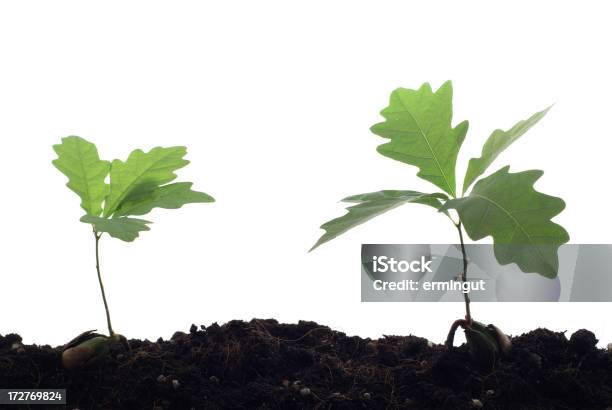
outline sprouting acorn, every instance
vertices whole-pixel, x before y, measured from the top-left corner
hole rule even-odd
[[[465,333],[469,348],[474,358],[482,364],[488,367],[493,367],[494,363],[500,356],[508,353],[511,348],[511,342],[508,336],[503,333],[500,329],[493,325],[485,325],[476,321],[472,321],[472,323],[464,326]]]
[[[129,349],[127,339],[123,336],[118,334],[114,334],[110,337],[97,333],[92,329],[81,334],[66,344],[63,349],[62,356],[62,365],[69,370],[73,370],[87,367],[94,364],[108,355],[113,344],[120,344]]]

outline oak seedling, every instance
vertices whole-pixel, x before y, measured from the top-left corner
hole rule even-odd
[[[86,213],[79,219],[92,227],[94,237],[96,270],[107,320],[108,336],[95,333],[91,331],[85,332],[66,345],[63,357],[64,365],[68,368],[77,368],[89,364],[108,352],[110,343],[125,342],[125,338],[115,332],[112,326],[109,308],[102,280],[100,265],[99,248],[100,241],[104,234],[128,242],[135,240],[141,232],[149,230],[150,221],[133,217],[145,215],[155,208],[177,209],[186,204],[215,202],[211,196],[191,189],[193,184],[189,182],[173,182],[177,176],[174,172],[184,167],[190,162],[183,158],[186,154],[186,148],[181,146],[167,147],[156,147],[147,152],[138,149],[131,152],[126,161],[116,159],[111,162],[100,159],[96,145],[78,136],[70,136],[62,139],[62,143],[52,146],[58,157],[53,161],[53,165],[69,178],[67,186],[81,198],[81,207]]]
[[[524,272],[537,273],[549,278],[556,277],[558,269],[558,248],[570,239],[565,229],[550,220],[564,210],[565,204],[562,199],[544,194],[534,189],[534,183],[544,174],[540,169],[511,173],[508,165],[484,177],[489,167],[500,154],[546,115],[550,107],[518,122],[508,130],[496,129],[486,140],[480,157],[472,158],[469,162],[460,191],[456,188],[456,163],[459,151],[468,131],[468,120],[452,126],[452,84],[448,80],[435,93],[427,82],[416,90],[399,88],[392,92],[389,105],[380,112],[385,120],[370,127],[373,133],[389,141],[377,147],[379,153],[390,158],[419,168],[417,175],[435,185],[440,190],[429,193],[406,190],[386,190],[350,196],[341,201],[353,204],[347,208],[348,213],[320,226],[326,231],[310,250],[371,219],[406,203],[418,203],[428,206],[449,218],[458,233],[463,263],[459,277],[463,283],[467,282],[468,259],[464,242],[464,229],[473,241],[492,236],[496,260],[503,265],[514,263]],[[469,346],[477,357],[490,362],[510,348],[510,339],[493,325],[485,325],[474,320],[470,308],[469,294],[464,292],[465,318],[453,322],[446,341],[447,346],[452,347],[457,327],[464,328]]]

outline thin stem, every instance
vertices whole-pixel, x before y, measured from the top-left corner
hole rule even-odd
[[[445,344],[449,348],[453,347],[455,333],[459,327],[465,329],[471,326],[473,322],[472,320],[470,308],[470,300],[468,292],[464,293],[463,292],[466,312],[465,319],[457,319],[452,325],[449,331]],[[458,230],[463,261],[463,269],[461,275],[462,284],[467,282],[467,274],[468,262],[463,235],[461,222],[460,222],[454,224]]]
[[[102,234],[94,231],[95,241],[96,268],[100,287],[105,309],[106,312],[107,324],[110,338],[115,335],[112,328],[109,310],[104,288],[102,280],[100,271],[99,254],[99,244],[100,238]]]
[[[462,226],[461,222],[456,224],[459,235],[462,254],[463,260],[463,270],[461,275],[461,279],[463,283],[467,283],[467,273],[468,263],[464,241],[463,237]],[[470,303],[469,292],[463,292],[466,311],[466,315],[465,318],[468,325],[472,325],[472,319],[470,309]]]

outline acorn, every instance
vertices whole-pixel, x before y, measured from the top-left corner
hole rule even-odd
[[[505,355],[509,353],[512,347],[512,344],[510,338],[497,327],[489,323],[488,328],[494,332],[500,351]]]
[[[467,341],[473,357],[484,365],[492,368],[495,362],[499,356],[507,354],[511,348],[511,342],[508,336],[503,333],[500,329],[493,325],[485,325],[479,322],[474,321],[469,325],[464,328]]]
[[[114,334],[110,337],[96,333],[94,329],[81,334],[66,344],[63,349],[62,356],[62,363],[64,367],[69,370],[73,370],[87,367],[94,364],[108,355],[112,344],[120,343],[129,348],[126,338],[122,335]]]

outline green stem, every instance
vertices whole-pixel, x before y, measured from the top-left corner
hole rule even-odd
[[[109,310],[104,288],[101,276],[99,258],[99,244],[100,238],[102,234],[94,231],[95,241],[96,268],[100,287],[105,309],[109,334],[110,337],[113,337],[115,335],[112,328]]]
[[[468,263],[466,251],[463,236],[462,229],[462,225],[460,221],[456,225],[459,235],[462,254],[463,260],[463,270],[461,275],[461,279],[463,283],[467,282],[467,273]],[[465,319],[471,326],[472,320],[470,309],[470,302],[469,293],[465,292],[467,293],[463,293],[466,311]]]
[[[472,326],[472,318],[470,308],[470,299],[468,293],[463,293],[466,312],[465,319],[457,319],[452,325],[449,331],[445,344],[449,348],[453,346],[454,340],[454,336],[458,327],[466,328]],[[455,224],[458,231],[463,261],[463,269],[461,275],[461,279],[463,283],[467,283],[467,274],[468,262],[463,235],[461,221]]]

